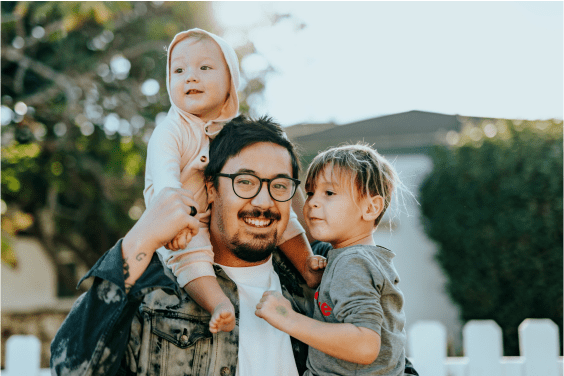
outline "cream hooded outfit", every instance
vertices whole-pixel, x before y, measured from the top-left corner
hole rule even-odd
[[[209,142],[221,129],[225,123],[237,115],[239,106],[237,92],[239,84],[239,74],[238,59],[234,50],[222,38],[200,29],[192,29],[176,34],[169,47],[167,55],[167,89],[171,103],[171,107],[165,119],[156,126],[148,145],[144,195],[146,207],[150,205],[153,198],[165,187],[188,189],[192,192],[202,214],[200,218],[200,229],[197,235],[192,238],[185,250],[170,251],[163,247],[157,250],[166,264],[173,272],[182,287],[194,279],[205,276],[215,276],[212,264],[214,259],[209,232],[209,214],[206,189],[204,181],[204,170],[209,162]],[[180,109],[172,102],[170,83],[171,52],[176,44],[189,37],[195,32],[205,33],[210,36],[219,46],[224,55],[231,77],[231,85],[229,96],[217,118],[206,123],[198,117]],[[282,237],[280,244],[304,232],[295,215],[292,211],[287,228]]]

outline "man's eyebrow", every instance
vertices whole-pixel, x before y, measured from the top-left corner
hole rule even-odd
[[[256,175],[258,176],[256,172],[257,171],[255,171],[251,169],[242,168],[238,170],[234,173],[246,173]],[[291,178],[293,177],[288,174],[284,173],[279,173],[281,174],[277,174],[274,178],[284,177],[285,178]]]

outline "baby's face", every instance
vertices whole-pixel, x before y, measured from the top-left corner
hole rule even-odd
[[[176,106],[185,111],[199,117],[204,121],[214,120],[219,116],[230,91],[230,75],[228,67],[220,47],[212,40],[207,39],[197,40],[193,38],[187,38],[174,46],[171,55],[170,80],[171,99]]]

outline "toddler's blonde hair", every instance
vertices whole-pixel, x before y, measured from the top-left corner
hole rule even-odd
[[[375,220],[374,227],[377,227],[389,205],[396,187],[402,184],[393,166],[381,155],[369,145],[361,141],[354,145],[350,144],[331,148],[320,153],[313,159],[308,168],[306,175],[305,187],[306,191],[314,190],[317,179],[324,171],[326,166],[330,167],[332,174],[344,182],[346,177],[350,178],[348,184],[351,190],[351,197],[355,197],[354,193],[355,189],[360,200],[380,195],[385,203],[380,215]]]

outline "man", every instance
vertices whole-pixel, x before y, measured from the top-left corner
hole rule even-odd
[[[253,121],[238,117],[225,126],[210,145],[210,161],[205,171],[208,200],[211,206],[210,233],[215,255],[215,270],[219,284],[234,305],[238,324],[233,331],[211,334],[208,329],[209,313],[199,306],[175,283],[169,270],[163,267],[154,251],[168,242],[182,229],[188,227],[197,233],[198,221],[189,215],[196,204],[188,191],[171,189],[161,192],[128,234],[103,256],[84,278],[95,276],[93,287],[78,299],[51,345],[51,368],[54,375],[162,375],[295,375],[303,373],[307,352],[305,345],[276,330],[254,315],[255,306],[264,291],[274,289],[284,294],[298,312],[309,313],[313,299],[312,294],[275,250],[278,238],[283,233],[289,219],[291,198],[297,189],[299,164],[293,145],[286,139],[280,127],[268,119]]]

